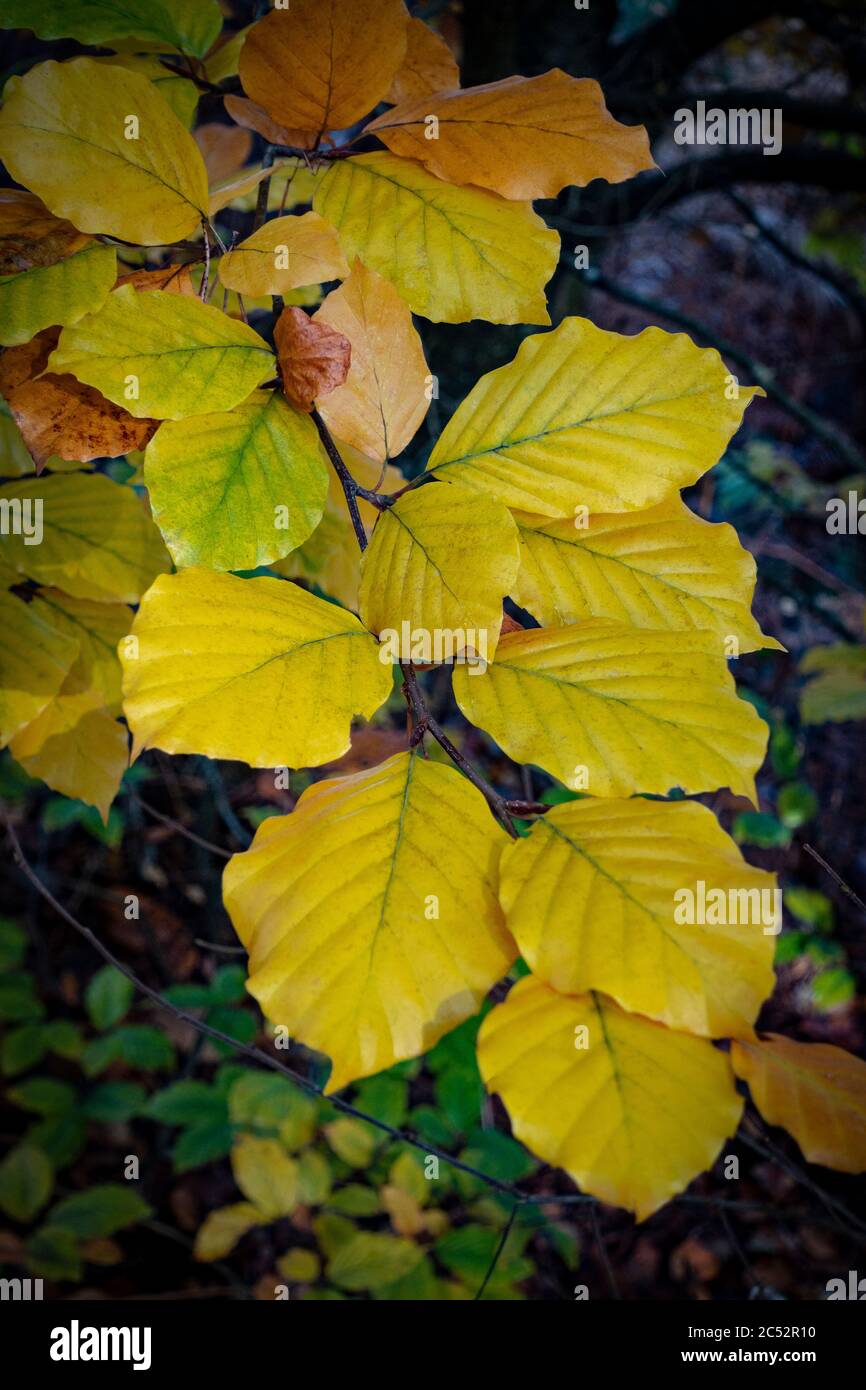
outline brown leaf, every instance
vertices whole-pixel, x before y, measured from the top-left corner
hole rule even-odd
[[[91,241],[91,237],[81,233],[68,221],[54,216],[35,195],[21,190],[1,189],[0,194],[0,275],[10,275],[36,267],[52,265],[76,252]]]
[[[249,157],[252,144],[252,136],[248,130],[216,122],[204,124],[194,131],[193,137],[198,145],[205,163],[209,185],[227,180],[241,169]]]
[[[184,264],[174,264],[153,270],[140,269],[126,274],[118,278],[115,288],[129,283],[138,291],[160,290],[164,292],[180,294],[195,297],[196,292],[192,280],[189,266]]]
[[[14,389],[37,376],[44,370],[50,355],[59,340],[60,327],[53,327],[42,331],[27,343],[6,348],[0,355],[0,392],[7,400]]]
[[[321,322],[315,322],[299,307],[283,309],[275,328],[274,339],[286,397],[300,409],[310,413],[316,400],[338,387],[346,380],[351,362],[351,345],[345,337]]]
[[[316,143],[317,133],[313,131],[305,131],[284,127],[275,120],[257,103],[247,98],[229,94],[224,97],[224,105],[228,113],[238,125],[263,136],[269,143],[303,149],[312,149]]]
[[[102,457],[116,457],[144,447],[160,423],[149,419],[136,419],[122,408],[105,399],[97,390],[80,382],[73,375],[48,373],[16,386],[7,396],[7,401],[39,473],[49,458],[56,455],[66,460],[85,462]]]

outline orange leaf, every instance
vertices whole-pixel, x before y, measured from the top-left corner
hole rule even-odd
[[[216,122],[204,124],[192,133],[205,162],[209,186],[227,180],[242,168],[249,156],[252,145],[252,137],[250,131]]]
[[[36,195],[21,190],[1,189],[0,194],[0,275],[10,275],[36,267],[50,266],[83,248],[93,239],[80,232],[69,222],[52,214]]]
[[[310,413],[317,399],[333,390],[346,380],[351,360],[351,345],[345,337],[322,323],[314,322],[301,308],[289,307],[282,312],[275,328],[274,339],[286,397],[299,409]]]
[[[395,103],[414,100],[432,93],[459,88],[460,76],[458,65],[444,39],[419,19],[411,17],[407,29],[407,49],[405,59],[394,78],[385,100]]]
[[[293,0],[289,9],[273,10],[250,29],[241,52],[239,70],[243,90],[276,121],[290,130],[323,132],[346,127],[366,114],[384,97],[406,53],[407,14],[402,0],[352,0],[351,4],[335,0]]]
[[[50,457],[57,455],[66,460],[84,462],[103,457],[117,457],[145,447],[160,422],[147,419],[136,419],[122,408],[106,400],[97,390],[80,382],[73,375],[49,373],[16,387],[6,399],[39,473]]]
[[[747,1082],[756,1107],[768,1123],[784,1127],[796,1140],[807,1160],[849,1173],[866,1171],[866,1061],[830,1044],[798,1042],[772,1033],[765,1040],[750,1042],[734,1041],[731,1046],[731,1059],[736,1075]]]
[[[513,200],[555,196],[568,184],[583,186],[598,177],[615,184],[653,166],[645,128],[623,126],[608,113],[599,84],[591,79],[575,79],[557,68],[535,78],[515,77],[477,87],[405,101],[368,124],[364,133],[375,133],[393,153],[420,160],[432,173],[451,183],[480,185]]]
[[[262,135],[269,143],[305,149],[312,148],[316,142],[316,132],[287,129],[273,119],[264,108],[247,98],[229,94],[224,97],[224,105],[228,113],[238,125]]]
[[[344,334],[352,346],[351,367],[344,385],[339,386],[321,406],[321,414],[333,433],[379,463],[398,454],[414,436],[430,405],[426,390],[428,371],[420,339],[407,306],[392,284],[356,259],[350,277],[327,297],[315,315],[315,322],[326,324]]]
[[[189,266],[181,264],[175,264],[152,270],[137,270],[119,277],[114,288],[130,283],[138,291],[160,290],[164,292],[195,296],[196,291],[192,281]]]

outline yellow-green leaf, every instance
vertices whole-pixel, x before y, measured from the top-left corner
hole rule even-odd
[[[277,369],[273,354],[263,339],[245,323],[232,319],[216,308],[182,294],[140,293],[126,284],[110,294],[101,309],[63,332],[49,362],[49,371],[71,373],[138,418],[176,419],[231,410]]]
[[[204,569],[189,569],[158,579],[143,599],[132,629],[138,640],[138,655],[123,649],[125,713],[134,735],[134,752],[153,745],[173,753],[192,752],[244,761],[254,766],[314,766],[337,758],[349,749],[352,716],[371,717],[392,689],[391,667],[382,661],[375,641],[352,614],[307,593],[291,582],[268,578],[245,579]]]
[[[752,1024],[773,986],[774,937],[781,925],[781,904],[777,918],[774,876],[747,864],[708,808],[692,802],[666,803],[637,798],[623,801],[580,800],[553,807],[526,838],[506,848],[502,858],[500,895],[508,926],[532,971],[560,992],[574,994],[601,989],[623,1007],[681,1030],[709,1037],[752,1035]]]
[[[81,249],[49,266],[37,267],[0,278],[0,342],[5,346],[27,343],[38,333],[52,325],[77,323],[83,316],[96,310],[104,303],[116,280],[116,253],[112,248],[92,241]]]
[[[314,211],[303,214],[279,217],[269,220],[220,259],[219,276],[224,286],[246,296],[284,295],[296,288],[345,277],[350,270],[341,250],[335,229]]]
[[[506,201],[485,190],[447,185],[416,163],[382,151],[333,162],[314,194],[314,209],[337,228],[344,251],[350,262],[357,256],[395,285],[412,310],[436,322],[462,323],[478,317],[496,323],[549,323],[544,288],[558,262],[559,238],[533,210],[530,203]]]
[[[264,1224],[264,1218],[256,1206],[249,1202],[240,1202],[208,1212],[195,1237],[194,1258],[201,1262],[215,1261],[228,1255],[243,1235],[256,1226]]]
[[[768,731],[752,705],[738,699],[718,638],[707,632],[682,633],[674,643],[667,632],[638,629],[604,618],[571,626],[508,633],[500,639],[494,663],[481,674],[456,666],[453,679],[456,700],[468,719],[491,735],[512,759],[537,764],[570,787],[597,796],[629,796],[636,792],[666,794],[676,786],[690,793],[725,787],[756,802],[754,776],[764,757]]]
[[[241,1134],[232,1147],[231,1162],[236,1183],[246,1198],[255,1206],[265,1219],[272,1220],[291,1214],[297,1202],[298,1166],[276,1139],[259,1137],[249,1134]]]
[[[568,318],[551,332],[526,338],[512,361],[481,378],[450,420],[429,457],[428,468],[494,496],[511,507],[547,517],[574,517],[579,507],[594,512],[622,512],[655,504],[695,481],[720,458],[758,388],[736,387],[717,351],[697,348],[687,336],[652,327],[630,337],[598,328],[587,319]]]
[[[110,806],[119,789],[122,777],[128,766],[128,736],[125,728],[105,709],[97,709],[86,713],[72,726],[39,739],[39,748],[28,754],[23,751],[30,728],[23,730],[10,746],[10,750],[29,776],[43,779],[53,790],[97,808],[106,823]],[[39,719],[45,719],[48,710]]]
[[[207,214],[207,181],[203,159],[192,137],[154,86],[142,74],[82,57],[61,64],[51,61],[38,64],[24,76],[9,79],[0,118],[0,156],[14,179],[37,194],[56,215],[68,218],[80,231],[109,235],[128,242],[162,245],[190,236]]]
[[[803,688],[800,699],[801,716],[804,723],[844,722],[866,718],[866,646],[849,643],[838,643],[815,647],[805,653],[799,668],[804,675],[817,677]]]
[[[404,660],[448,661],[464,650],[487,660],[494,656],[502,619],[502,599],[511,591],[519,563],[518,531],[506,508],[463,487],[433,483],[407,493],[381,514],[362,562],[360,616],[367,627],[380,635],[389,629]],[[409,624],[409,642],[404,640],[403,624]]]
[[[119,39],[140,39],[162,51],[177,50],[200,58],[204,56],[220,32],[221,16],[217,0],[0,0],[0,27],[30,29],[42,39],[74,38],[84,45],[106,46]]]
[[[122,67],[142,75],[154,85],[187,130],[192,126],[200,94],[191,80],[169,69],[157,55],[115,53],[96,60]]]
[[[479,792],[452,769],[405,752],[359,774],[315,784],[303,793],[292,815],[264,820],[250,850],[231,859],[224,876],[224,902],[250,958],[248,987],[269,1017],[306,1045],[327,1053],[333,1060],[328,1092],[420,1053],[477,1010],[484,995],[514,960],[514,948],[503,927],[495,890],[497,853],[503,837]]]
[[[479,1068],[488,1088],[502,1096],[516,1137],[545,1162],[564,1169],[585,1192],[634,1212],[643,1221],[713,1163],[723,1142],[736,1131],[743,1104],[735,1089],[728,1058],[707,1040],[672,1031],[640,1016],[624,1012],[602,995],[565,996],[531,976],[520,980],[503,1004],[497,1005],[483,1021],[478,1040]]]
[[[646,510],[546,521],[520,513],[516,518],[520,529],[521,563],[513,598],[544,625],[565,625],[593,617],[613,618],[643,628],[682,630],[704,629],[736,640],[730,656],[763,648],[781,649],[781,643],[763,634],[750,609],[757,570],[752,556],[740,544],[735,530],[727,524],[711,524],[692,514],[677,496]]]
[[[229,412],[163,423],[145,453],[145,475],[155,519],[177,566],[203,565],[222,570],[252,569],[284,557],[307,539],[321,519],[330,480],[317,433],[310,417],[290,406],[279,394],[258,392]]]
[[[158,574],[169,568],[169,558],[156,528],[135,492],[99,474],[71,473],[12,482],[0,488],[0,503],[21,504],[23,516],[29,506],[33,519],[41,511],[42,540],[37,544],[28,544],[25,534],[11,534],[0,536],[0,556],[21,574],[42,584],[57,587],[78,598],[134,604]]]
[[[328,1278],[340,1287],[355,1291],[374,1289],[404,1277],[412,1272],[425,1256],[422,1248],[411,1240],[384,1233],[360,1232],[342,1246],[328,1263],[327,1270]]]
[[[769,1124],[782,1126],[793,1135],[807,1160],[849,1173],[866,1171],[866,1062],[841,1048],[823,1043],[804,1043],[771,1033],[765,1039],[734,1042],[730,1053],[735,1075],[746,1081],[757,1109]]]
[[[78,645],[44,619],[40,612],[9,591],[0,591],[0,747],[5,747],[15,734],[38,716],[60,689],[78,651]]]

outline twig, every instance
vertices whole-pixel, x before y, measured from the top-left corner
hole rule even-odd
[[[134,796],[137,803],[152,817],[179,833],[185,838],[205,849],[223,858],[228,859],[232,858],[232,853],[191,831],[180,822],[155,808],[138,796]]]
[[[204,217],[201,222],[202,227],[204,247],[204,270],[200,290],[200,298],[203,303],[208,299],[211,254],[207,223]]]
[[[481,1284],[474,1296],[474,1302],[482,1298],[491,1277],[501,1256],[513,1227],[520,1202],[515,1202],[512,1207]]]
[[[810,844],[804,842],[803,848],[829,875],[840,889],[855,903],[860,910],[866,913],[866,904],[857,894]]]
[[[264,222],[267,214],[271,176],[269,173],[258,185],[256,205],[254,214],[251,234],[258,230]],[[276,147],[270,143],[265,149],[262,160],[262,169],[272,169],[276,152]]]

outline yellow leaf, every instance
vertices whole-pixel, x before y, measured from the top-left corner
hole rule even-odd
[[[708,632],[682,633],[673,644],[668,632],[635,629],[608,619],[593,619],[573,626],[506,633],[499,641],[495,662],[482,673],[470,674],[464,665],[454,668],[454,696],[467,719],[490,734],[511,758],[536,764],[572,788],[605,797],[626,797],[636,792],[666,794],[677,785],[689,794],[727,786],[756,803],[754,776],[764,757],[768,731],[752,705],[738,699],[718,638]]]
[[[517,515],[521,544],[521,565],[516,587],[511,591],[514,599],[544,625],[565,625],[593,617],[613,618],[643,628],[682,630],[702,629],[736,639],[739,653],[765,648],[783,649],[776,639],[764,635],[750,610],[757,570],[753,558],[740,544],[735,530],[727,524],[711,524],[692,514],[677,496],[644,511],[588,515],[582,525],[579,518],[545,521],[523,514]]]
[[[460,75],[458,66],[445,40],[418,18],[410,18],[406,29],[407,45],[405,58],[394,77],[385,100],[394,104],[460,87]]]
[[[293,289],[345,276],[349,271],[335,229],[314,211],[305,214],[279,217],[265,222],[259,229],[221,258],[219,265],[220,281],[228,288],[249,296],[284,295]]]
[[[289,7],[273,11],[250,28],[240,56],[239,71],[244,92],[284,126],[310,133],[309,148],[324,131],[343,129],[364,116],[384,97],[405,54],[407,17],[402,0],[352,0],[351,5],[333,0],[293,0]]]
[[[318,407],[330,430],[369,457],[382,462],[399,454],[414,436],[429,406],[428,371],[421,342],[413,325],[410,310],[392,285],[356,259],[348,280],[328,295],[314,317],[345,336],[351,345],[351,361],[347,380],[324,398]]]
[[[342,487],[334,471],[330,470],[328,494],[322,521],[307,542],[274,566],[278,573],[316,584],[326,593],[354,611],[358,611],[361,561],[357,540],[348,513]],[[338,440],[338,448],[352,476],[365,487],[390,494],[405,486],[406,480],[397,467],[388,465],[385,469]],[[360,496],[358,506],[368,537],[380,513]]]
[[[320,1259],[316,1252],[303,1247],[295,1247],[290,1249],[277,1260],[276,1267],[279,1273],[291,1283],[312,1283],[316,1281],[320,1272]]]
[[[360,617],[370,630],[381,635],[390,629],[399,645],[399,654],[405,660],[448,661],[464,651],[492,661],[501,628],[503,599],[510,591],[520,562],[517,529],[506,508],[459,485],[431,484],[408,492],[381,515],[362,561]],[[411,650],[404,638],[403,624],[409,624]],[[432,653],[426,656],[423,644],[428,643]]]
[[[125,712],[134,736],[134,754],[147,747],[241,760],[258,767],[313,766],[333,760],[349,750],[352,715],[371,716],[387,698],[392,688],[391,667],[383,663],[374,640],[353,615],[305,592],[292,583],[271,578],[244,579],[203,569],[188,569],[172,576],[161,576],[144,597],[132,628],[139,642],[138,656],[123,652]]]
[[[0,728],[0,747],[5,747],[14,736],[40,713],[57,694],[77,654],[78,644],[45,620],[41,613],[12,593],[0,591]]]
[[[139,418],[173,419],[230,410],[277,370],[273,354],[263,339],[244,323],[230,318],[216,308],[182,294],[139,293],[129,284],[111,293],[100,310],[63,332],[49,362],[50,371],[69,372]]]
[[[10,750],[29,776],[43,779],[54,791],[96,807],[107,824],[110,806],[119,789],[121,780],[128,766],[128,736],[125,728],[105,709],[87,712],[71,727],[51,734],[43,740],[40,736],[38,750],[28,755],[21,751],[22,743],[30,729],[24,730],[10,746]]]
[[[591,79],[576,79],[557,68],[531,79],[517,76],[460,91],[419,94],[377,117],[364,130],[379,137],[395,155],[418,159],[433,173],[450,183],[480,185],[511,199],[554,198],[566,185],[584,186],[597,177],[613,184],[629,179],[642,170],[654,167],[646,131],[642,126],[625,127],[608,113],[599,83]],[[436,117],[435,138],[431,138],[431,116]]]
[[[403,160],[385,151],[334,161],[314,193],[314,208],[337,228],[344,252],[351,262],[356,256],[394,284],[412,311],[434,321],[461,323],[478,317],[491,322],[546,324],[550,322],[543,288],[557,266],[559,251],[559,235],[547,227],[528,202],[510,203],[485,190],[445,184],[415,162]]]
[[[243,1235],[256,1226],[264,1224],[262,1213],[251,1202],[239,1202],[209,1212],[196,1234],[194,1248],[194,1257],[197,1261],[204,1262],[219,1260],[228,1255]]]
[[[249,31],[252,26],[248,25],[234,33],[224,37],[218,41],[208,55],[204,66],[207,80],[216,85],[220,84],[230,77],[236,76],[238,72],[240,54]]]
[[[232,411],[163,423],[145,453],[145,480],[150,492],[153,514],[176,565],[203,565],[222,570],[252,569],[283,557],[307,539],[321,518],[330,479],[315,426],[309,418],[289,405],[279,394],[258,392]]]
[[[57,324],[73,324],[102,306],[113,286],[116,276],[116,255],[113,248],[90,241],[81,249],[49,266],[35,267],[0,279],[0,344],[11,345],[26,343],[45,328]]]
[[[736,400],[725,395],[731,377],[715,349],[700,349],[686,336],[651,327],[632,337],[603,330],[583,318],[568,318],[550,333],[528,337],[511,362],[482,377],[455,413],[434,448],[427,467],[496,497],[508,506],[548,517],[574,517],[581,506],[597,512],[623,512],[652,505],[695,481],[720,458],[757,388],[739,387]]]
[[[732,1043],[731,1058],[735,1074],[748,1083],[752,1099],[763,1118],[770,1124],[785,1127],[797,1141],[806,1159],[847,1173],[859,1173],[866,1170],[866,1062],[836,1046],[820,1043],[802,1043],[771,1033],[764,1040]]]
[[[382,1204],[389,1216],[392,1227],[396,1234],[409,1237],[417,1236],[426,1229],[426,1217],[417,1200],[406,1191],[387,1183],[381,1190]]]
[[[639,1220],[647,1218],[713,1162],[723,1142],[736,1131],[743,1105],[735,1090],[728,1058],[706,1040],[674,1032],[637,1015],[624,1012],[602,995],[564,996],[530,975],[517,983],[504,1003],[496,1006],[484,1020],[478,1038],[478,1063],[487,1088],[502,1096],[516,1137],[545,1162],[564,1169],[585,1192],[634,1212]]]
[[[191,127],[199,101],[199,92],[191,80],[169,69],[157,55],[114,53],[94,61],[121,67],[140,74],[152,83],[187,130]]]
[[[233,857],[224,874],[224,903],[250,956],[248,987],[269,1018],[286,1026],[293,1037],[333,1058],[328,1093],[426,1050],[448,1031],[476,1012],[485,993],[507,970],[515,955],[495,897],[496,860],[502,837],[480,793],[454,770],[407,753],[349,777],[321,782],[304,791],[293,814],[264,820],[249,851]]]
[[[20,760],[39,751],[48,738],[72,730],[84,714],[104,707],[112,718],[120,714],[121,672],[117,651],[118,640],[128,631],[133,612],[125,605],[71,597],[57,590],[43,589],[30,605],[51,626],[78,644],[78,653],[56,697],[14,740],[13,753]],[[124,768],[126,764],[126,746],[124,741]]]
[[[133,489],[113,483],[105,475],[78,473],[46,476],[0,486],[0,506],[5,499],[13,510],[19,502],[23,516],[29,504],[33,518],[41,511],[43,536],[39,544],[28,544],[25,534],[11,534],[0,536],[0,556],[26,577],[48,586],[57,586],[74,597],[107,602],[135,603],[157,575],[169,568],[169,559],[156,528]]]
[[[110,235],[124,241],[154,245],[168,244],[191,235],[207,212],[207,182],[203,160],[193,139],[156,88],[142,74],[82,57],[61,64],[51,61],[38,64],[23,77],[13,77],[6,85],[0,120],[0,157],[14,178],[42,198],[51,211],[70,220],[80,231]]]
[[[265,1219],[271,1220],[290,1215],[297,1203],[298,1166],[276,1139],[259,1137],[249,1134],[241,1134],[231,1149],[231,1164],[236,1183],[246,1197],[258,1210]]]
[[[778,929],[773,875],[748,865],[708,808],[692,802],[663,803],[638,798],[622,801],[581,800],[553,807],[525,838],[504,849],[500,896],[508,926],[533,973],[562,993],[602,990],[623,1007],[680,1030],[710,1037],[753,1035],[751,1026],[773,985],[774,937]]]

